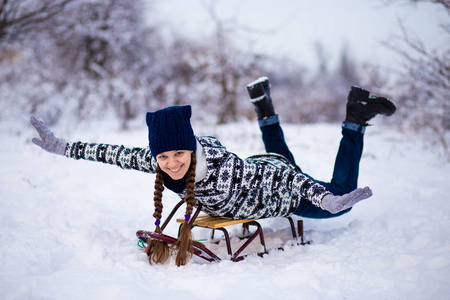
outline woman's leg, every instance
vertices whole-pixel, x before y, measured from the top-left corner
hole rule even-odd
[[[360,161],[363,149],[363,140],[365,129],[368,121],[378,114],[390,116],[395,112],[395,107],[390,101],[385,98],[379,97],[369,97],[369,92],[363,89],[356,87],[352,87],[348,97],[347,108],[347,115],[342,127],[342,137],[336,159],[332,179],[330,183],[315,180],[322,184],[331,192],[336,195],[342,195],[350,192],[357,188]],[[292,154],[288,148],[279,121],[278,116],[275,114],[270,96],[270,87],[267,77],[262,77],[246,86],[258,117],[258,122],[263,135],[263,141],[267,152],[271,152],[283,155],[293,163],[296,164]],[[314,218],[329,218],[339,216],[350,211],[351,208],[336,214],[332,214],[315,206],[309,201],[302,199],[294,214],[305,217]]]
[[[294,164],[296,163],[292,154],[289,150],[285,141],[284,135],[280,125],[279,119],[275,112],[270,95],[270,85],[267,77],[263,76],[252,82],[247,85],[247,89],[252,103],[253,103],[255,111],[257,115],[258,123],[262,133],[262,137],[265,147],[267,153],[276,153],[284,156]]]
[[[347,100],[347,106],[346,117],[342,127],[342,137],[335,163],[332,179],[329,185],[330,191],[336,195],[340,195],[348,193],[357,188],[357,183],[359,172],[359,166],[363,148],[363,138],[368,121],[379,114],[390,116],[395,112],[396,108],[394,104],[389,100],[383,97],[373,96],[369,98],[370,92],[361,88],[353,86],[350,90]]]
[[[357,128],[346,122],[344,122],[342,132],[342,137],[336,158],[334,168],[332,179],[330,183],[316,181],[324,186],[335,195],[342,195],[351,192],[357,188],[357,184],[359,172],[359,166],[363,148],[363,140],[364,134]],[[294,214],[299,216],[311,218],[330,218],[339,216],[350,211],[350,209],[341,212],[337,214],[333,214],[314,205],[309,201],[302,199]]]
[[[364,134],[359,126],[355,127],[350,122],[343,122],[342,137],[336,158],[334,168],[333,175],[330,183],[317,181],[328,188],[334,195],[342,195],[351,192],[357,188],[357,182],[359,174],[359,166],[363,148],[363,140]],[[258,121],[262,133],[262,137],[265,147],[267,153],[276,153],[284,156],[295,165],[295,160],[286,143],[282,129],[279,122],[278,116],[275,115]]]
[[[356,87],[352,87],[348,96],[347,109],[347,115],[342,127],[342,137],[336,159],[332,179],[330,183],[319,182],[336,195],[340,195],[348,193],[356,189],[359,172],[359,167],[363,149],[363,141],[365,130],[369,120],[379,114],[390,116],[395,112],[396,108],[394,104],[386,98],[380,97],[369,97],[369,91]],[[305,217],[314,218],[329,218],[339,216],[351,210],[349,209],[336,214],[332,214],[315,206],[310,202],[302,199],[299,206],[294,214]]]
[[[269,117],[262,120],[258,120],[262,134],[263,144],[264,142],[266,153],[276,153],[284,156],[291,162],[295,165],[295,160],[286,143],[282,129],[279,122],[278,115],[273,116]]]
[[[364,133],[352,130],[348,128],[349,124],[344,122],[342,130],[342,136],[336,158],[332,177],[331,181],[328,185],[331,192],[336,195],[342,195],[350,192],[356,189],[357,187],[359,172],[359,167],[363,149],[363,143]]]

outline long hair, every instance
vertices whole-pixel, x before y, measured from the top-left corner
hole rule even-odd
[[[195,182],[195,177],[196,159],[195,152],[191,152],[191,163],[187,173],[186,186],[186,196],[184,200],[186,204],[185,220],[181,227],[177,243],[175,244],[175,248],[177,251],[176,262],[177,266],[185,265],[193,255],[193,240],[189,220],[196,202],[194,194]],[[153,215],[156,220],[155,224],[156,226],[155,233],[162,233],[160,226],[161,215],[163,207],[162,200],[162,193],[164,189],[163,182],[163,172],[158,165],[156,169],[156,174],[154,198],[155,211]],[[150,264],[158,264],[166,262],[170,253],[170,249],[167,243],[156,240],[150,240],[146,249]]]
[[[163,182],[163,172],[158,165],[156,171],[156,178],[154,188],[154,202],[155,210],[153,215],[156,220],[155,224],[156,226],[155,233],[162,233],[160,226],[161,215],[163,207],[162,202],[162,193],[164,189]],[[163,263],[168,260],[169,254],[169,247],[167,243],[160,241],[151,239],[148,243],[146,250],[146,252],[149,258],[149,263],[151,264],[155,263],[156,264]]]

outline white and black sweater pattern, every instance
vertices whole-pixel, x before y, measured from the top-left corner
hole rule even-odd
[[[293,213],[298,206],[302,197],[319,207],[324,196],[331,193],[321,185],[299,172],[298,168],[282,156],[274,154],[264,154],[250,157],[244,160],[229,151],[214,137],[197,137],[198,142],[202,145],[206,159],[207,173],[205,177],[196,183],[194,192],[197,201],[203,205],[202,210],[210,215],[233,219],[254,219],[281,216],[287,216]],[[151,154],[149,148],[129,148],[122,146],[95,143],[69,142],[67,146],[65,155],[70,158],[91,160],[119,166],[123,169],[132,169],[155,174],[156,161]],[[184,197],[185,191],[178,195]]]

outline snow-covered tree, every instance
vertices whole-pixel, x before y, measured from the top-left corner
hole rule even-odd
[[[38,1],[28,0],[4,0],[0,2],[0,50],[8,43],[13,43],[23,39],[29,36],[50,29],[48,20],[53,18],[63,11],[68,4],[74,0],[42,0]]]
[[[400,76],[394,83],[395,97],[399,106],[399,114],[402,118],[402,124],[420,131],[431,131],[433,135],[446,150],[450,157],[450,80],[450,43],[438,48],[430,48],[400,21],[401,33],[385,44],[399,55],[403,62],[398,72]],[[450,2],[446,0],[408,0],[410,4],[428,3],[445,10],[450,18]],[[443,41],[450,38],[450,23],[447,19],[438,29],[441,33]]]

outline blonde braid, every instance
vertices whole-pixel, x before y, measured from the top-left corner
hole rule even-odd
[[[185,265],[192,256],[194,251],[193,247],[193,243],[194,243],[190,225],[189,224],[189,220],[193,210],[196,204],[194,193],[195,183],[195,177],[196,159],[195,152],[192,152],[191,157],[191,163],[186,181],[186,195],[185,199],[186,205],[186,209],[185,220],[181,227],[179,236],[177,242],[175,246],[178,251],[176,258],[176,266]]]
[[[163,180],[163,172],[158,165],[156,171],[156,177],[154,189],[154,202],[155,210],[153,215],[156,220],[155,224],[156,226],[155,233],[162,233],[160,226],[161,214],[163,209],[162,198],[162,193],[164,189]],[[161,241],[155,240],[150,240],[146,249],[146,252],[149,258],[149,264],[154,264],[152,263],[158,264],[166,262],[169,256],[169,247],[167,243]]]
[[[191,164],[186,181],[186,194],[185,201],[187,205],[186,210],[186,215],[191,215],[194,207],[196,206],[196,202],[194,193],[195,183],[195,178],[196,174],[195,170],[197,161],[196,160],[195,152],[193,152],[191,156]]]

